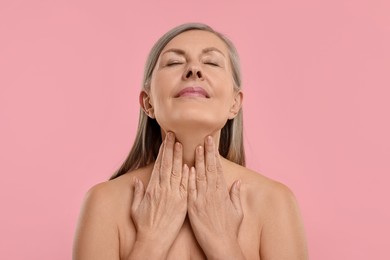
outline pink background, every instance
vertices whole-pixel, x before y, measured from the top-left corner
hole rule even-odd
[[[70,259],[74,232],[83,196],[92,185],[106,180],[123,161],[133,142],[138,116],[138,96],[146,55],[156,39],[173,26],[190,21],[205,22],[229,36],[237,46],[241,57],[245,95],[244,104],[246,148],[249,167],[289,186],[298,199],[305,223],[311,259],[390,259],[390,209],[389,205],[390,111],[390,8],[388,0],[274,1],[223,1],[219,3],[210,1],[108,1],[55,1],[1,0],[0,5],[0,186],[0,259]]]

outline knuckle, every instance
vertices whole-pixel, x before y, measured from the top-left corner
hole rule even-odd
[[[190,193],[195,193],[196,192],[196,188],[194,186],[190,186],[192,187],[188,187],[190,188],[188,189]],[[184,185],[183,184],[183,186],[184,186]]]
[[[174,147],[174,156],[175,158],[179,158],[180,156],[181,150],[182,152],[181,145],[180,143],[176,143]]]
[[[172,177],[176,178],[180,177],[180,172],[174,169],[172,169],[171,173]]]
[[[156,197],[157,199],[159,193],[157,189],[155,188],[149,188],[151,189],[147,189],[145,193],[145,198],[150,201],[152,201],[156,200]]]
[[[145,192],[145,197],[147,200],[151,200],[154,196],[154,193],[150,190],[149,190]]]
[[[203,174],[199,174],[196,176],[196,180],[200,182],[202,182],[206,181],[206,176]]]
[[[206,166],[206,170],[209,172],[215,172],[216,170],[216,166],[213,164],[209,164]]]
[[[187,187],[184,183],[180,183],[180,188],[179,186],[180,191],[187,191]]]

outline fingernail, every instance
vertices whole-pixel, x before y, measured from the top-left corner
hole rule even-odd
[[[203,147],[202,146],[198,146],[197,151],[199,152],[197,153],[201,155],[203,152]]]
[[[210,136],[208,136],[206,140],[207,142],[207,144],[212,144],[212,137]]]
[[[170,132],[168,132],[167,135],[168,140],[170,140],[170,142],[173,138],[173,134]]]
[[[237,189],[240,190],[241,182],[241,180],[238,180],[237,183]]]

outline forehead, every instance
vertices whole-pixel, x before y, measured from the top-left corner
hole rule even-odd
[[[173,38],[164,48],[162,51],[162,54],[166,50],[171,48],[175,48],[182,49],[185,51],[200,50],[207,48],[214,47],[218,49],[225,54],[226,58],[228,55],[228,49],[224,41],[223,41],[217,36],[211,32],[199,30],[191,30],[182,33]]]

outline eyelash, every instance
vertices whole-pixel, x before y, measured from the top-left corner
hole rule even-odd
[[[182,62],[172,62],[170,63],[169,63],[165,66],[171,66],[183,64]]]
[[[169,63],[165,66],[169,66],[167,67],[178,65],[183,64],[183,62],[173,62]],[[219,64],[212,62],[204,62],[204,64],[210,65],[215,67],[219,67]]]
[[[219,64],[212,62],[205,62],[205,64],[211,65],[217,67],[219,67]]]

